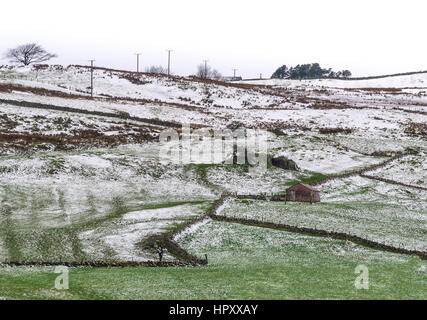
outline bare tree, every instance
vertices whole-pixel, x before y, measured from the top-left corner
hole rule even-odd
[[[218,71],[215,69],[214,68],[211,72],[210,78],[212,79],[219,80],[222,78],[222,74]]]
[[[57,55],[48,52],[39,45],[35,43],[31,43],[29,44],[25,44],[9,50],[5,53],[5,58],[9,58],[11,63],[18,63],[22,64],[26,66],[35,63],[40,63],[51,59],[57,57]]]
[[[215,69],[213,69],[208,65],[203,64],[199,64],[197,68],[196,76],[202,78],[212,79],[219,80],[222,76],[220,72]]]
[[[164,249],[161,243],[157,241],[158,242],[155,242],[154,246],[159,257],[159,262],[162,262],[163,255],[164,253]]]
[[[162,74],[167,74],[167,68],[165,68],[159,65],[160,66],[151,66],[146,68],[145,71],[145,72],[149,73]]]

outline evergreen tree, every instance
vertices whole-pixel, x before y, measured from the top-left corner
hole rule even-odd
[[[272,74],[271,78],[282,79],[287,78],[289,75],[289,71],[286,65],[284,65],[280,67]]]
[[[347,78],[351,77],[352,74],[351,71],[347,70],[343,70],[342,72],[342,76],[345,78]]]

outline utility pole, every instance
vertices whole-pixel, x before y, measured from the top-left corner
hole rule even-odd
[[[172,50],[166,50],[168,53],[168,77],[170,74],[170,54]]]
[[[89,60],[91,63],[91,87],[90,85],[91,91],[91,97],[93,97],[93,73],[94,61],[96,60],[91,59],[93,60]]]
[[[207,74],[207,64],[208,60],[203,60],[205,65],[204,78],[206,79],[208,75]]]
[[[136,71],[137,69],[137,73],[139,73],[139,57],[141,54],[142,53],[137,53],[135,54],[137,58],[136,57],[137,61],[137,65],[135,66],[137,66]]]
[[[236,71],[239,69],[232,69],[233,71],[233,80],[237,79],[236,78]]]

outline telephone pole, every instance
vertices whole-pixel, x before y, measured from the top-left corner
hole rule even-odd
[[[166,50],[168,53],[168,77],[170,74],[170,55],[171,51],[174,51],[172,50]]]
[[[135,54],[137,58],[136,57],[137,61],[136,67],[137,65],[136,69],[138,74],[139,72],[139,57],[141,54],[142,53],[137,53]]]
[[[237,79],[236,78],[236,71],[239,69],[232,69],[233,71],[233,80]]]
[[[93,97],[93,73],[94,61],[96,60],[91,59],[93,60],[89,60],[91,63],[91,87],[90,85],[91,93],[91,97]]]
[[[207,64],[208,60],[203,60],[205,65],[204,78],[206,79],[208,77],[207,70]]]

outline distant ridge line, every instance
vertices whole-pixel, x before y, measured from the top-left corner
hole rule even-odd
[[[372,76],[360,77],[340,78],[327,78],[329,77],[314,78],[300,79],[303,80],[310,80],[323,79],[344,80],[365,80],[378,79],[392,77],[403,76],[419,74],[423,74],[427,73],[427,70],[423,71],[416,71],[412,72],[400,73],[386,75]],[[257,78],[254,78],[250,79],[243,79],[240,81],[250,81],[265,80],[269,80],[272,78],[262,78],[264,79]],[[282,79],[285,80],[301,80],[299,79]]]

